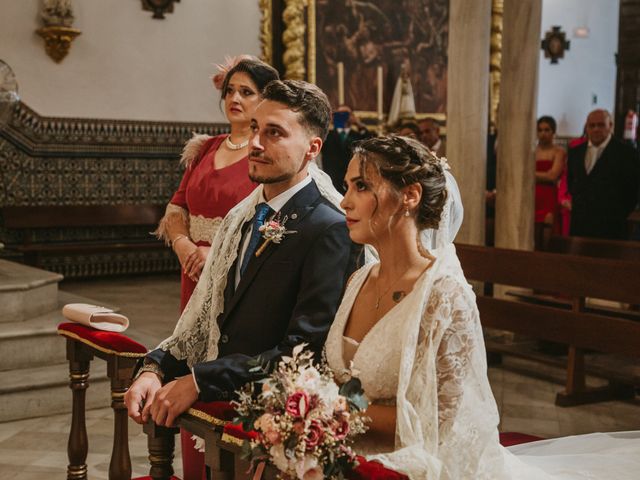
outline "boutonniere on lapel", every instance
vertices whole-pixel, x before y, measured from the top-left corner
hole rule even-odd
[[[255,257],[259,257],[271,242],[277,244],[281,243],[285,235],[290,234],[297,233],[297,231],[286,229],[285,225],[289,217],[285,215],[282,219],[279,211],[274,217],[262,225],[259,229],[265,241],[262,244],[255,253]]]

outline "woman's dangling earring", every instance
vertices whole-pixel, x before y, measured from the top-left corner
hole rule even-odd
[[[405,215],[405,217],[409,217],[410,215],[409,207],[405,207],[404,217]]]

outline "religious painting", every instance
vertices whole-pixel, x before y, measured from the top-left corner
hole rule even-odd
[[[327,94],[333,106],[338,106],[340,89],[345,103],[359,111],[374,112],[378,110],[378,81],[381,75],[383,88],[382,109],[388,112],[396,83],[402,71],[411,79],[417,113],[445,113],[447,92],[447,61],[449,4],[448,0],[315,0],[315,81]]]

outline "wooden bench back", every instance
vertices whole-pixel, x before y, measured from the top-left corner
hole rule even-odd
[[[640,299],[640,262],[631,262],[539,252],[533,252],[465,245],[457,245],[457,251],[466,277],[471,280],[556,292],[573,297],[574,309],[570,310],[489,297],[478,297],[478,304],[482,324],[487,327],[502,329],[540,339],[574,345],[576,347],[635,356],[640,356],[640,322],[582,311],[585,296],[621,302],[638,303]]]
[[[3,208],[4,226],[11,229],[16,229],[62,227],[99,226],[152,225],[156,225],[164,213],[165,205],[137,204],[123,205],[73,206],[11,206]]]
[[[566,254],[623,260],[640,262],[640,242],[636,241],[627,241],[596,239],[581,237],[552,236],[549,240],[547,251],[553,253],[561,253]]]
[[[591,297],[621,302],[636,303],[640,302],[640,262],[635,262],[542,252],[535,252],[466,245],[457,245],[457,251],[465,274],[468,279],[560,293],[575,297]]]

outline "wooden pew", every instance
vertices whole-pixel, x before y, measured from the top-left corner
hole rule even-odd
[[[483,326],[512,332],[530,337],[569,345],[569,350],[565,390],[557,395],[556,404],[566,406],[631,396],[635,393],[632,386],[621,386],[612,381],[610,387],[597,389],[588,388],[585,383],[584,349],[635,357],[640,357],[640,322],[585,309],[585,298],[590,297],[628,303],[638,303],[640,299],[640,262],[540,252],[533,252],[465,245],[457,245],[458,254],[466,277],[470,280],[561,293],[571,301],[570,311],[554,305],[541,305],[490,296],[479,296],[477,301]]]
[[[636,241],[630,241],[612,240],[570,236],[559,236],[553,235],[549,240],[547,247],[545,251],[552,253],[559,253],[600,258],[616,259],[620,260],[640,262],[640,242]]]

